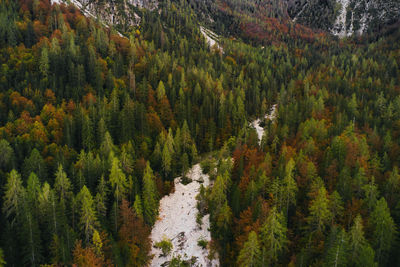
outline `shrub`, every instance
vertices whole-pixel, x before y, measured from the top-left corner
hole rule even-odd
[[[201,249],[206,249],[207,245],[208,245],[208,241],[202,238],[200,239],[199,239],[197,243],[199,247],[203,248]]]
[[[162,241],[156,243],[155,246],[157,248],[158,248],[162,250],[162,255],[165,256],[169,255],[173,247],[173,246],[170,240],[164,237]]]

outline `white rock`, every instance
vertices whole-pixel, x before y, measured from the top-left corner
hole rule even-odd
[[[177,256],[180,255],[183,260],[190,260],[193,256],[197,258],[196,266],[219,266],[219,260],[215,259],[211,261],[208,258],[208,251],[198,246],[198,240],[202,239],[210,241],[211,239],[209,215],[202,217],[202,226],[200,230],[195,219],[198,212],[196,205],[197,203],[196,197],[200,190],[201,183],[206,187],[210,184],[208,175],[203,174],[200,165],[198,164],[192,167],[188,174],[188,178],[192,179],[192,182],[186,185],[180,184],[180,177],[174,180],[175,186],[175,192],[162,198],[160,202],[159,217],[154,226],[151,233],[152,247],[151,253],[154,257],[149,266],[157,267]],[[162,240],[165,237],[170,239],[173,245],[173,249],[169,255],[165,257],[159,257],[162,253],[160,249],[154,248],[154,244]],[[201,179],[205,182],[200,183]]]
[[[202,34],[205,38],[210,47],[214,47],[216,44],[216,46],[219,50],[223,51],[222,47],[221,47],[217,41],[219,37],[218,36],[218,35],[213,32],[209,30],[204,28],[205,27],[200,26],[200,30]]]
[[[251,125],[256,131],[258,136],[259,142],[260,145],[264,134],[264,128],[260,126],[261,119],[257,119],[251,123]],[[274,104],[271,109],[268,115],[267,113],[264,118],[271,121],[275,119],[276,117],[277,108],[277,104]]]

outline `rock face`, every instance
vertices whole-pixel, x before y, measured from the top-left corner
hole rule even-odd
[[[283,0],[222,0],[218,1],[212,0],[191,0],[190,2],[198,17],[204,21],[214,21],[220,15],[221,9],[227,9],[233,18],[238,14],[244,13],[251,17],[268,17],[279,18],[287,20],[290,19],[295,22],[308,26],[315,29],[322,29],[340,37],[350,36],[355,34],[361,35],[367,32],[374,32],[379,30],[386,25],[391,24],[400,20],[400,0]],[[70,2],[81,8],[84,13],[94,16],[109,25],[118,25],[123,32],[127,27],[139,24],[141,19],[138,10],[143,8],[151,10],[158,8],[160,0],[51,0],[54,2]],[[226,19],[222,21],[227,28],[233,22]]]
[[[95,17],[101,20],[104,24],[118,26],[125,30],[130,26],[137,25],[140,23],[141,19],[137,11],[141,8],[145,8],[150,10],[155,9],[158,5],[158,0],[52,0],[52,2],[62,3],[63,2],[67,4],[69,2],[81,9],[84,14]]]
[[[301,23],[314,28],[318,28],[329,31],[333,34],[341,37],[350,36],[356,34],[360,35],[370,31],[376,31],[386,25],[394,23],[400,19],[400,1],[396,0],[388,0],[384,1],[378,0],[288,0],[288,13],[296,22]]]

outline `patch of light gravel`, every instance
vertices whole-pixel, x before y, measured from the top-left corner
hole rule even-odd
[[[197,203],[196,197],[200,191],[201,183],[206,187],[210,184],[208,175],[203,174],[199,163],[191,168],[188,174],[188,178],[192,179],[191,183],[184,185],[180,182],[180,177],[174,180],[175,186],[175,192],[162,198],[160,202],[159,214],[159,218],[156,222],[151,232],[152,248],[151,252],[154,256],[151,262],[150,266],[165,266],[172,258],[180,255],[182,260],[189,260],[195,256],[197,260],[195,266],[219,266],[219,259],[209,260],[208,257],[209,253],[207,249],[204,249],[198,246],[198,240],[202,239],[210,241],[211,239],[209,215],[203,216],[201,229],[196,222],[196,216],[198,212],[196,205]],[[168,256],[161,256],[161,250],[153,246],[164,238],[170,239],[174,247]]]
[[[217,48],[218,49],[222,51],[223,50],[222,48],[216,40],[218,39],[218,35],[211,31],[201,26],[200,25],[200,30],[202,34],[206,40],[210,47],[212,47],[216,46]]]
[[[251,125],[256,131],[258,136],[259,144],[261,144],[262,138],[264,134],[264,128],[260,126],[261,120],[259,119],[255,119],[251,124]],[[267,120],[274,120],[276,117],[277,108],[277,104],[274,104],[268,114],[266,114],[264,118]]]

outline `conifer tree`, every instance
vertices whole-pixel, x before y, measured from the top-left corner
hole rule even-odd
[[[161,81],[160,81],[158,86],[157,89],[157,97],[158,101],[161,101],[165,96],[165,87],[163,82]]]
[[[14,153],[13,149],[8,141],[4,139],[0,140],[0,168],[4,170],[8,170],[6,169],[12,166],[11,165]]]
[[[56,173],[54,188],[57,193],[59,197],[61,202],[63,202],[67,199],[66,198],[70,197],[71,191],[71,183],[68,178],[66,173],[65,173],[61,164],[60,164]]]
[[[12,225],[16,221],[22,212],[24,199],[25,190],[22,185],[21,175],[15,170],[13,170],[9,173],[5,187],[5,191],[3,199],[3,211],[8,219],[10,220]]]
[[[97,192],[95,198],[96,208],[97,214],[101,217],[105,217],[107,212],[107,205],[106,207],[107,201],[108,187],[106,182],[104,178],[104,176],[101,176],[99,183],[97,187]]]
[[[296,202],[297,185],[294,179],[293,175],[293,171],[295,164],[294,160],[290,159],[285,168],[285,176],[282,182],[282,187],[283,185],[282,192],[284,200],[284,209],[286,213],[286,217],[288,216],[289,206],[291,204],[295,204]]]
[[[46,46],[44,46],[41,51],[41,53],[39,67],[41,73],[43,78],[46,79],[48,78],[48,74],[50,66],[49,67],[49,63],[48,50]]]
[[[279,254],[282,253],[286,246],[288,241],[286,236],[287,230],[285,219],[282,213],[277,211],[276,207],[273,207],[270,211],[267,218],[265,222],[261,228],[260,236],[262,251],[262,265],[273,265],[278,259]]]
[[[374,259],[375,254],[373,249],[365,238],[364,233],[362,219],[359,214],[355,219],[349,233],[349,247],[351,254],[350,258],[353,265],[358,267],[367,266],[376,266]]]
[[[143,219],[143,209],[142,202],[141,198],[139,194],[137,194],[135,198],[135,200],[133,206],[134,211],[136,214],[138,218]]]
[[[27,183],[27,187],[26,191],[27,193],[26,197],[29,204],[32,207],[34,214],[39,215],[39,196],[41,188],[40,189],[41,186],[38,178],[35,173],[31,173],[28,179]]]
[[[168,177],[168,173],[169,175],[171,171],[171,167],[172,157],[169,151],[167,143],[165,143],[162,152],[162,166],[165,178],[166,177]]]
[[[310,215],[307,219],[309,223],[309,227],[311,231],[316,231],[323,232],[327,224],[332,219],[332,214],[330,210],[330,206],[329,201],[325,187],[322,185],[317,189],[315,198],[310,202],[309,211]]]
[[[257,235],[253,230],[249,234],[248,239],[244,244],[244,245],[240,252],[237,260],[237,264],[238,266],[249,267],[253,267],[260,266],[260,259],[261,253]]]
[[[333,227],[327,243],[327,249],[324,264],[327,266],[337,266],[335,267],[344,266],[348,266],[348,255],[349,251],[347,234],[343,228],[337,227]]]
[[[127,186],[128,186],[125,174],[123,172],[120,167],[120,163],[117,157],[112,158],[112,163],[109,180],[114,191],[115,202],[116,202],[114,206],[114,220],[115,232],[117,232],[117,219],[118,215],[117,215],[119,204],[120,201],[125,198],[125,195],[127,191]]]
[[[143,202],[143,212],[144,218],[147,223],[151,225],[153,225],[158,214],[158,194],[154,178],[153,172],[150,166],[149,162],[147,162],[146,168],[144,172],[143,181],[143,196],[142,194]]]
[[[391,216],[386,200],[382,196],[382,198],[378,200],[372,213],[371,214],[370,222],[374,230],[373,235],[373,245],[375,249],[376,253],[376,259],[379,264],[384,264],[387,260],[387,256],[391,249],[395,239],[397,231],[396,226]]]
[[[40,153],[35,147],[31,152],[29,157],[25,158],[23,165],[22,171],[22,175],[25,177],[29,177],[30,173],[34,172],[37,176],[38,176],[39,180],[44,180],[47,178],[47,174],[45,162],[44,162],[43,158]]]
[[[96,229],[98,225],[95,208],[94,205],[94,201],[92,196],[86,186],[83,186],[77,197],[79,201],[80,205],[80,221],[79,219],[81,229],[85,236],[86,243],[88,244],[93,235],[93,234]]]

